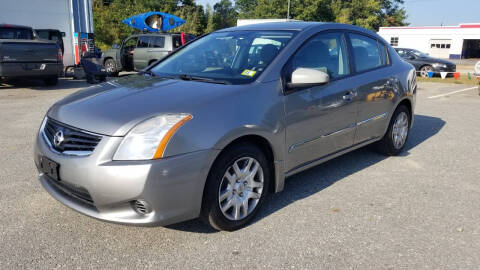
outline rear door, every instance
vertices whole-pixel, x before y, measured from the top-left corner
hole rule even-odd
[[[329,74],[331,80],[327,85],[296,89],[292,92],[287,93],[285,97],[286,125],[286,170],[290,171],[333,153],[352,146],[356,128],[355,123],[357,110],[355,102],[355,88],[356,82],[351,77],[346,42],[343,32],[328,32],[315,35],[304,44],[288,62],[284,70],[284,74],[286,82],[290,80],[289,75],[297,68],[310,68],[320,70]]]
[[[149,58],[149,46],[150,36],[140,36],[138,39],[137,46],[135,49],[133,57],[134,65],[135,70],[140,70],[146,67],[147,67]]]
[[[386,46],[375,38],[368,35],[357,33],[349,33],[349,43],[351,50],[355,73],[354,79],[356,80],[358,86],[357,97],[358,108],[357,125],[357,130],[355,138],[355,144],[360,143],[382,136],[388,123],[389,115],[395,95],[394,86],[397,82],[392,75],[393,73]]]
[[[151,62],[161,59],[167,55],[168,51],[165,45],[166,44],[166,40],[164,35],[159,35],[157,36],[151,36],[148,53],[149,51],[149,63],[147,64],[151,64]]]

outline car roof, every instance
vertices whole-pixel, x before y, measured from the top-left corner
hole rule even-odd
[[[321,28],[326,30],[330,28],[335,29],[353,30],[369,34],[375,36],[379,36],[374,32],[369,30],[361,27],[349,24],[345,24],[328,22],[316,22],[294,21],[290,21],[288,22],[276,22],[253,24],[247,25],[227,28],[216,31],[219,32],[244,31],[279,31],[283,30],[288,31],[302,31],[313,28]]]
[[[234,27],[226,28],[218,31],[218,32],[239,31],[247,30],[251,31],[252,30],[292,30],[301,31],[314,26],[325,24],[328,23],[316,22],[291,21],[293,22],[274,22],[264,23],[252,24]]]
[[[28,29],[32,29],[31,27],[27,26],[20,25],[8,24],[0,24],[0,27],[3,28],[19,28]]]

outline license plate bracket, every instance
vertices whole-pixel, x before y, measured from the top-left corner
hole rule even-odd
[[[40,164],[41,170],[44,174],[57,181],[60,181],[59,174],[59,169],[60,165],[52,160],[45,157],[41,157],[40,160]]]

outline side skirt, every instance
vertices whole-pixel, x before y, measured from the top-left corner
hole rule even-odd
[[[352,151],[372,143],[381,139],[381,137],[376,137],[354,145],[344,149],[338,151],[308,162],[302,164],[292,169],[285,173],[285,177],[288,177],[301,172],[308,169],[318,165],[332,159]]]

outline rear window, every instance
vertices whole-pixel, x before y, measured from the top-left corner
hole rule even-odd
[[[360,72],[376,68],[382,66],[382,58],[381,58],[377,40],[363,35],[355,34],[350,34],[350,38],[353,49],[353,51],[355,62],[355,67],[357,72]]]
[[[26,39],[30,40],[34,38],[33,37],[32,30],[28,29],[18,28],[0,28],[0,39]]]
[[[179,36],[172,36],[172,40],[173,44],[172,45],[174,49],[176,49],[180,47],[181,45],[182,47],[181,41],[181,37]]]
[[[161,36],[155,36],[150,38],[150,43],[149,47],[156,48],[164,48],[165,42],[165,37]]]

